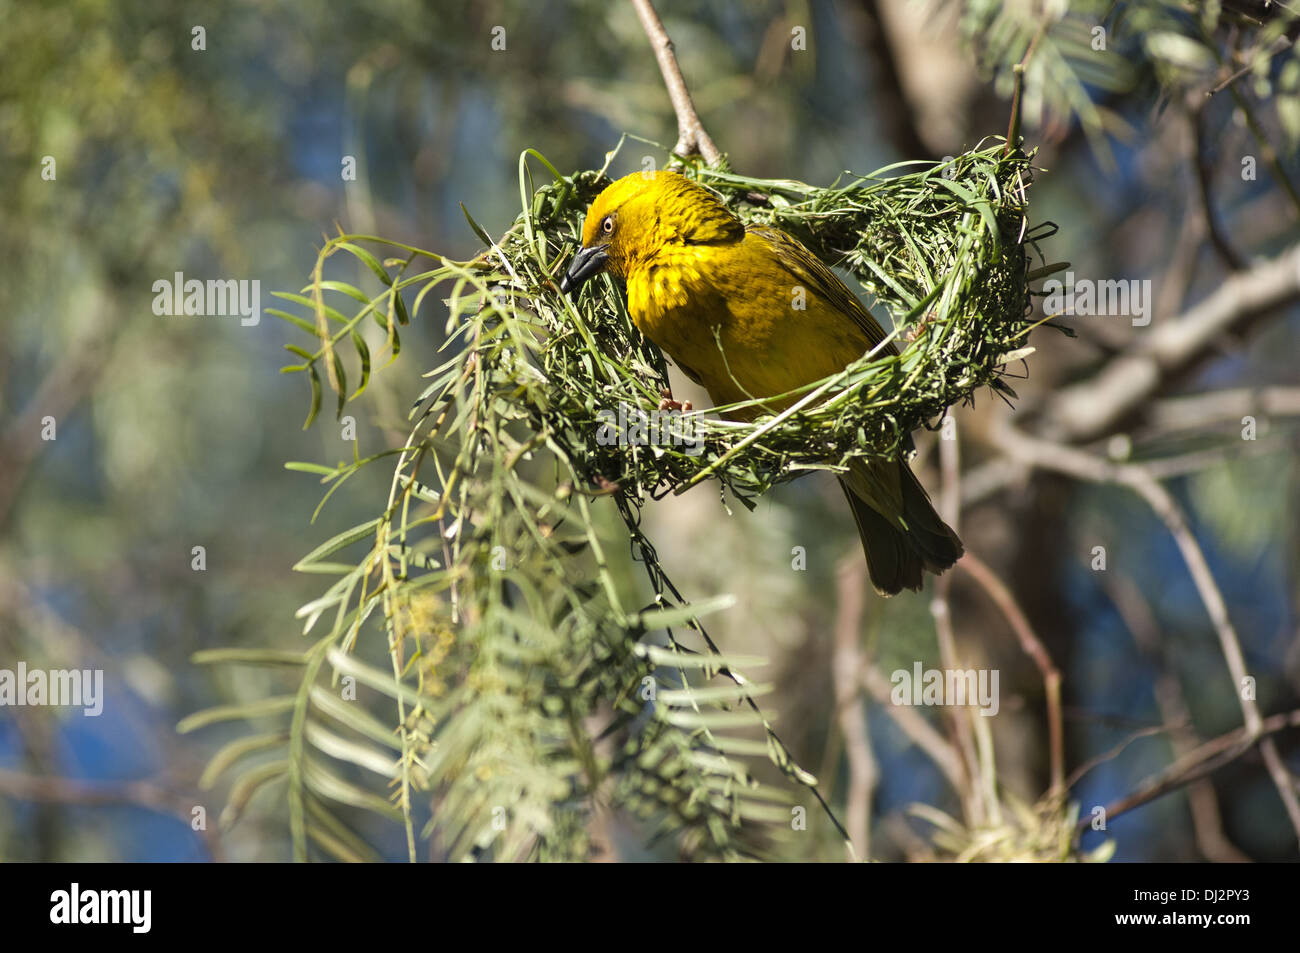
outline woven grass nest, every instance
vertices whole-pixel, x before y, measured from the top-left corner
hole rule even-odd
[[[555,279],[577,249],[586,205],[610,182],[603,170],[559,177],[535,190],[525,212],[483,260],[508,272],[511,301],[540,321],[545,343],[535,353],[536,368],[550,387],[531,410],[539,429],[562,434],[595,479],[656,496],[682,490],[710,476],[720,477],[742,502],[808,469],[836,469],[853,457],[894,456],[910,447],[909,435],[987,385],[1008,398],[1016,396],[1003,377],[1033,350],[1026,345],[1030,321],[1031,252],[1053,226],[1031,228],[1026,215],[1032,157],[996,139],[943,163],[903,163],[824,189],[794,181],[756,179],[696,164],[680,171],[717,192],[743,222],[779,227],[797,237],[824,260],[856,277],[878,318],[886,311],[900,354],[870,353],[835,376],[802,388],[792,409],[745,423],[718,419],[711,409],[691,411],[672,424],[684,440],[610,442],[610,422],[635,426],[637,413],[667,434],[662,415],[654,418],[667,378],[663,357],[632,325],[612,278],[588,284],[596,290],[573,301],[559,293]]]

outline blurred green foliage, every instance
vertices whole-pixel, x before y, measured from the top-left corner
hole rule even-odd
[[[426,3],[392,0],[313,7],[246,0],[196,12],[185,4],[78,0],[43,5],[0,0],[0,181],[5,188],[0,257],[0,666],[104,667],[110,696],[102,718],[31,709],[0,712],[0,770],[107,785],[149,778],[166,796],[149,806],[124,790],[106,806],[17,797],[0,773],[0,859],[281,859],[290,855],[283,786],[252,791],[246,821],[221,838],[211,836],[228,791],[199,789],[200,769],[236,727],[176,735],[179,718],[210,705],[256,702],[278,691],[274,673],[191,665],[193,652],[218,647],[304,649],[294,610],[319,588],[290,568],[321,539],[371,516],[388,483],[362,472],[311,526],[321,487],[285,460],[344,461],[394,447],[444,331],[437,319],[404,332],[402,363],[344,409],[357,419],[355,445],[332,420],[301,431],[304,381],[276,373],[296,332],[267,317],[250,329],[234,318],[154,316],[152,282],[174,275],[260,279],[265,309],[271,289],[304,287],[321,237],[339,224],[468,258],[480,248],[460,202],[494,235],[517,214],[516,159],[534,147],[564,171],[598,167],[623,131],[672,142],[675,123],[631,6],[605,0]],[[1251,255],[1268,256],[1296,240],[1281,173],[1295,177],[1296,68],[1277,21],[1252,28],[1230,2],[1201,13],[1158,4],[969,4],[929,22],[931,47],[900,40],[899,61],[936,80],[984,69],[930,93],[960,115],[958,130],[932,148],[956,153],[1006,126],[1013,65],[1042,33],[1026,82],[1026,136],[1045,141],[1037,211],[1061,224],[1080,275],[1154,275],[1168,315],[1223,280],[1211,252],[1184,243],[1196,180],[1176,118],[1183,97],[1221,75],[1216,53],[1249,53],[1245,80],[1213,98],[1204,111],[1224,173],[1212,181],[1222,227]],[[964,528],[1002,562],[1066,675],[1071,764],[1111,749],[1128,731],[1157,722],[1149,664],[1086,565],[1098,537],[1150,599],[1203,736],[1234,727],[1241,717],[1202,607],[1158,522],[1117,491],[1087,491],[1046,479],[969,511]],[[820,183],[902,158],[887,133],[889,112],[925,115],[916,85],[905,104],[881,93],[858,4],[772,0],[659,3],[708,130],[743,173]],[[692,600],[732,591],[747,610],[719,614],[711,632],[726,649],[772,656],[781,736],[842,801],[842,749],[832,709],[830,636],[837,618],[834,563],[857,546],[830,485],[808,480],[775,489],[753,514],[727,517],[708,487],[646,512],[662,558]],[[1176,484],[1215,563],[1268,711],[1296,707],[1296,470],[1287,422],[1279,420],[1272,455],[1255,453]],[[965,648],[1009,673],[998,739],[1000,777],[1030,799],[1042,774],[1040,686],[980,593],[956,588],[953,607]],[[1253,857],[1295,857],[1285,818],[1258,765],[1237,764],[1215,777],[1229,836]],[[874,708],[871,731],[884,771],[872,815],[891,832],[912,800],[955,809],[935,772]],[[1295,383],[1296,322],[1287,320],[1178,384],[1185,390]],[[884,672],[938,656],[926,602],[898,599],[868,613],[866,646]],[[1126,859],[1199,857],[1178,795],[1124,819],[1115,836]],[[1106,801],[1169,762],[1166,742],[1144,741],[1088,778],[1079,796]],[[1123,346],[1083,326],[1084,344],[1040,359],[1024,394],[1085,374]],[[385,857],[405,857],[405,844],[359,811],[353,819]],[[611,821],[605,833],[623,857],[648,858],[640,832]],[[1091,60],[1092,26],[1104,24],[1120,56]],[[826,840],[794,839],[789,856],[825,857]],[[1099,164],[1080,130],[1115,153],[1115,166]],[[190,830],[193,806],[207,808],[209,837]],[[1258,182],[1237,174],[1244,155],[1261,158]],[[790,570],[793,545],[809,549],[807,572]],[[879,856],[904,856],[907,838],[884,841]],[[807,26],[808,51],[788,48],[795,26]],[[57,441],[40,440],[42,417],[55,417]],[[357,181],[340,177],[345,156],[358,159]],[[492,49],[493,27],[505,27],[505,50]]]

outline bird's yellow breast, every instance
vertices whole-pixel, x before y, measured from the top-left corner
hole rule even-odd
[[[865,353],[872,343],[842,311],[810,287],[805,287],[784,267],[761,236],[747,233],[743,241],[714,245],[667,246],[642,262],[626,276],[629,311],[638,328],[704,386],[717,404],[779,395],[836,372]],[[788,400],[770,403],[772,407],[788,404]]]

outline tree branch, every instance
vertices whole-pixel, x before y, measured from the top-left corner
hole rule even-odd
[[[32,465],[49,444],[41,439],[41,419],[45,416],[53,417],[58,425],[64,425],[66,419],[97,383],[108,361],[118,323],[110,313],[95,327],[76,340],[63,354],[43,379],[22,411],[0,435],[0,526],[4,523]]]
[[[954,792],[963,797],[968,780],[962,756],[955,746],[946,739],[914,707],[894,704],[892,699],[893,683],[874,663],[868,663],[863,668],[861,678],[863,685],[904,734],[929,756],[950,784]]]
[[[1044,645],[1035,633],[1025,614],[1008,588],[992,569],[969,551],[957,562],[957,567],[970,574],[996,604],[1014,631],[1023,651],[1033,660],[1043,680],[1047,706],[1049,741],[1050,794],[1063,795],[1065,790],[1063,722],[1061,708],[1061,676]]]
[[[861,858],[869,859],[871,854],[870,831],[871,800],[877,783],[878,769],[871,749],[866,708],[858,675],[864,664],[860,644],[860,627],[865,604],[864,565],[854,550],[850,559],[841,562],[836,576],[837,604],[832,674],[839,727],[843,735],[848,766],[849,783],[845,812],[850,839]]]
[[[1229,271],[1238,272],[1247,267],[1247,262],[1237,250],[1221,227],[1216,216],[1212,196],[1213,163],[1210,158],[1210,139],[1205,104],[1203,100],[1194,105],[1190,112],[1195,156],[1192,163],[1196,173],[1202,210],[1210,242]]]
[[[1158,401],[1151,407],[1150,422],[1156,428],[1162,430],[1198,429],[1213,421],[1238,421],[1245,416],[1267,417],[1300,416],[1300,387],[1277,386],[1260,388],[1248,387],[1215,390],[1197,394],[1167,398]]]
[[[61,777],[35,776],[15,771],[0,769],[0,793],[18,800],[87,806],[102,806],[120,804],[132,805],[173,817],[190,827],[192,820],[192,811],[197,802],[191,797],[146,780],[111,782],[94,782]],[[194,832],[205,842],[212,860],[221,860],[222,854],[219,839],[205,828]]]
[[[1180,317],[1164,323],[1143,337],[1130,353],[1114,360],[1099,374],[1088,381],[1065,388],[1046,404],[1042,434],[1056,440],[1078,442],[1100,436],[1147,401],[1169,377],[1189,367],[1222,339],[1224,333],[1272,309],[1300,300],[1300,245],[1274,259],[1228,277],[1216,290]]]
[[[1177,544],[1216,631],[1243,715],[1246,731],[1253,739],[1262,733],[1262,720],[1255,700],[1244,693],[1247,672],[1239,640],[1227,613],[1226,605],[1203,552],[1191,531],[1184,513],[1172,495],[1140,465],[1116,464],[1075,449],[1026,436],[1008,425],[1002,425],[995,434],[995,441],[1007,455],[1028,464],[1094,482],[1127,486],[1143,497],[1165,524]],[[1260,741],[1260,749],[1269,773],[1284,804],[1293,827],[1300,839],[1300,803],[1293,782],[1270,737]]]
[[[1150,659],[1155,669],[1154,695],[1175,759],[1185,757],[1201,744],[1179,679],[1173,672],[1154,611],[1131,576],[1116,571],[1102,574],[1102,585],[1124,621],[1140,651]],[[1196,843],[1202,854],[1212,862],[1246,862],[1250,859],[1233,845],[1223,828],[1222,812],[1213,783],[1206,777],[1189,784],[1187,795]]]
[[[673,152],[682,157],[699,154],[711,165],[716,165],[723,157],[701,123],[675,56],[673,44],[650,0],[631,0],[653,49],[677,118],[679,137]]]
[[[1290,727],[1300,727],[1300,710],[1272,716],[1262,721],[1257,735],[1242,727],[1205,743],[1172,763],[1163,771],[1147,779],[1132,793],[1114,801],[1104,807],[1107,823],[1118,816],[1183,786],[1201,779],[1245,753],[1256,744],[1272,744],[1272,734]],[[1083,833],[1090,827],[1090,819],[1086,818],[1080,821],[1078,830]]]
[[[962,754],[969,785],[962,793],[967,822],[971,826],[984,825],[997,809],[995,792],[989,792],[987,802],[985,789],[980,782],[983,774],[975,736],[974,719],[967,707],[954,706],[947,709],[951,716],[956,749]],[[960,453],[957,438],[938,441],[942,481],[937,509],[945,522],[957,532],[960,527]],[[950,599],[952,574],[946,572],[936,579],[930,610],[934,619],[941,663],[947,671],[959,668]]]

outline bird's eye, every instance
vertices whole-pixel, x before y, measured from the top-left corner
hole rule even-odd
[[[602,229],[605,234],[611,234],[615,225],[612,214],[611,216],[606,216],[602,222]]]

